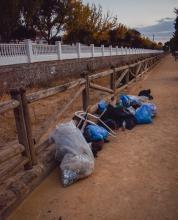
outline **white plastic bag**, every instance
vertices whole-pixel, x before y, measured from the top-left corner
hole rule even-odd
[[[60,166],[62,177],[62,182],[64,186],[67,186],[75,182],[80,179],[88,176],[93,172],[94,168],[94,157],[89,145],[86,141],[81,132],[74,124],[72,120],[71,122],[61,124],[57,126],[51,137],[54,141],[56,146],[56,161],[61,162]]]
[[[135,115],[135,109],[131,106],[126,109],[133,115]]]

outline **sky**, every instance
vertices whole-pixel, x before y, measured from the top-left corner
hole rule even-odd
[[[174,9],[176,6],[178,9],[178,0],[84,0],[85,3],[91,3],[100,4],[103,8],[104,12],[109,10],[112,15],[117,15],[118,21],[126,25],[131,28],[135,28],[140,31],[143,35],[150,37],[152,40],[154,34],[155,38],[154,38],[156,42],[160,41],[165,42],[170,39],[174,30],[174,22],[175,18]]]

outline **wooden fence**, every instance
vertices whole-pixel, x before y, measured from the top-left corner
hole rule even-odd
[[[147,72],[148,70],[156,65],[162,56],[161,54],[154,56],[132,64],[110,69],[96,74],[91,75],[88,73],[82,73],[81,78],[75,81],[71,82],[51,88],[36,92],[27,95],[25,89],[21,88],[12,89],[10,92],[11,96],[11,100],[0,103],[0,114],[13,109],[15,119],[17,132],[18,136],[18,143],[16,143],[16,148],[13,147],[5,148],[0,152],[0,162],[1,166],[0,171],[0,175],[4,175],[12,169],[17,168],[16,166],[20,164],[24,166],[24,169],[30,169],[38,163],[38,153],[44,149],[50,144],[48,139],[41,141],[44,135],[48,133],[48,129],[59,121],[60,118],[78,97],[82,95],[83,109],[87,111],[90,101],[90,89],[102,91],[108,93],[110,97],[116,95],[124,89],[129,85],[135,82]],[[32,136],[32,128],[30,119],[29,106],[30,104],[57,94],[76,87],[79,88],[73,96],[73,97],[69,99],[66,105],[62,107],[60,111],[53,115],[44,122],[37,131],[35,136]],[[110,77],[110,88],[99,85],[94,82],[95,80],[106,76]],[[92,112],[97,108],[95,104],[91,109]],[[12,161],[15,160],[12,164],[8,161]],[[9,165],[6,166],[7,160]]]

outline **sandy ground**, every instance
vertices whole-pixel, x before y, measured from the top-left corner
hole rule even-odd
[[[58,169],[53,172],[22,204],[10,217],[9,220],[109,220],[178,220],[178,120],[178,62],[175,62],[172,57],[168,56],[162,60],[158,66],[148,73],[145,80],[138,83],[131,91],[135,95],[141,88],[151,88],[154,97],[154,101],[158,108],[158,115],[151,125],[138,126],[131,131],[119,132],[117,138],[112,139],[110,143],[106,144],[96,160],[96,166],[93,175],[67,188],[63,188],[60,184]]]

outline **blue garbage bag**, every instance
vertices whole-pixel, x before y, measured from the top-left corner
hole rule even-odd
[[[140,97],[129,95],[121,95],[120,98],[120,100],[124,107],[127,107],[125,108],[135,105],[139,105],[139,107],[142,103],[141,99],[140,98]]]
[[[147,124],[152,123],[152,116],[151,111],[149,106],[143,104],[143,105],[136,110],[135,117],[137,124]]]
[[[98,141],[105,140],[107,139],[109,134],[107,130],[104,128],[100,126],[96,125],[88,125],[86,128],[85,133],[86,131],[87,136],[90,140],[91,141]]]
[[[142,103],[141,98],[139,96],[129,95],[128,96],[128,97],[130,100],[131,107],[133,105],[140,105],[141,107]]]
[[[98,109],[100,113],[101,113],[107,109],[108,103],[107,105],[106,101],[102,100],[98,103]]]
[[[155,104],[151,103],[145,103],[142,105],[148,106],[148,108],[150,108],[151,113],[152,117],[156,116],[157,112],[157,108]]]
[[[126,95],[121,95],[120,97],[120,101],[124,107],[130,107],[131,106],[131,102],[128,96]]]

